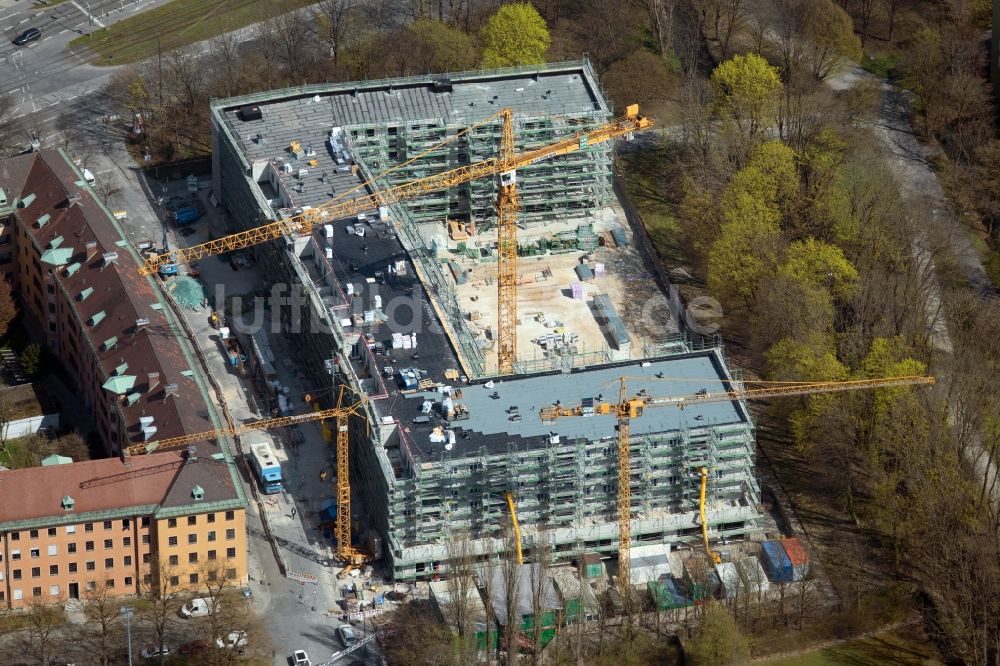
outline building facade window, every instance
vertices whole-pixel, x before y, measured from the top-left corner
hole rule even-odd
[[[187,524],[188,526],[192,526],[197,524],[197,516],[188,516],[187,519]]]
[[[189,545],[190,544],[196,544],[197,542],[197,535],[196,533],[192,533],[187,535]]]
[[[233,547],[229,547],[231,548],[227,548],[226,554],[227,558],[231,559],[236,557],[236,549]]]
[[[106,558],[104,564],[105,564],[105,568],[113,568],[114,566],[114,559],[112,558]]]
[[[168,538],[168,546],[176,546],[178,543],[178,538],[175,536],[171,536],[169,537]]]
[[[235,516],[235,512],[231,510],[225,512],[225,518],[228,522],[228,520],[234,520]]]
[[[234,540],[235,538],[235,529],[227,529],[226,532],[226,539],[229,540]]]
[[[168,520],[168,528],[175,528],[177,525],[177,521],[175,518],[171,518],[169,519]]]
[[[169,558],[169,564],[173,566],[175,566],[179,564],[179,556],[175,555],[170,555]]]
[[[198,553],[196,552],[192,552],[190,553],[189,554],[189,563],[197,563],[198,561]]]
[[[50,565],[49,568],[49,574],[50,576],[54,576],[58,575],[59,571],[59,569],[58,565]]]
[[[214,531],[209,531],[207,534],[207,540],[210,542],[214,542],[216,539],[216,532]]]

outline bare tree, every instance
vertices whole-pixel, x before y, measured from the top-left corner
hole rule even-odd
[[[479,647],[477,643],[476,628],[477,619],[474,613],[474,600],[478,595],[475,583],[475,555],[473,541],[467,530],[459,529],[452,532],[448,544],[448,574],[447,585],[451,604],[445,609],[446,619],[458,631],[459,639],[456,643],[456,656],[462,663],[472,663],[478,660]],[[487,650],[491,633],[488,626],[486,632]]]
[[[103,666],[108,666],[120,652],[121,616],[120,612],[121,604],[109,591],[104,582],[94,582],[93,588],[88,586],[83,595],[84,608],[88,623],[80,626],[74,641]]]
[[[22,657],[27,657],[43,666],[48,666],[62,648],[64,644],[60,631],[63,620],[59,607],[46,604],[40,596],[33,596],[24,612],[25,627],[13,643],[8,654],[9,663],[20,661]]]
[[[151,627],[157,645],[162,645],[166,642],[166,638],[175,616],[181,605],[178,573],[173,565],[162,559],[154,562],[151,567],[151,572],[148,579],[143,581],[142,588],[142,593],[145,603],[139,611],[139,620]],[[165,658],[161,656],[160,664]]]
[[[314,15],[320,26],[320,33],[329,50],[330,56],[335,66],[339,64],[339,60],[343,47],[343,43],[350,26],[350,15],[356,4],[356,0],[322,0],[315,6]]]

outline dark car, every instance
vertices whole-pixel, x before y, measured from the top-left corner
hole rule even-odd
[[[30,42],[40,40],[42,32],[39,28],[29,28],[23,32],[12,41],[16,45],[24,45]]]

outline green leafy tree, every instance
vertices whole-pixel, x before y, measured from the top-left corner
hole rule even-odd
[[[411,47],[407,55],[411,65],[427,72],[449,72],[469,69],[475,64],[476,56],[471,37],[465,32],[440,21],[422,19],[413,22],[407,29],[411,42]]]
[[[774,345],[766,354],[766,360],[770,376],[776,380],[787,381],[839,381],[847,379],[850,373],[848,368],[838,360],[834,351],[832,341],[829,336],[816,334],[803,339],[785,339]]]
[[[26,346],[20,354],[19,361],[25,373],[32,377],[38,373],[41,361],[41,348],[36,344],[33,343]]]
[[[11,283],[7,278],[0,281],[0,336],[6,335],[10,325],[16,317],[18,313],[17,305],[12,290]]]
[[[744,56],[737,55],[719,64],[712,73],[711,80],[716,100],[716,109],[732,136],[733,151],[739,161],[744,161],[754,146],[761,142],[777,119],[778,107],[783,88],[778,70],[757,54],[751,53]]]
[[[860,39],[855,35],[851,18],[843,9],[830,0],[811,0],[802,5],[802,24],[804,40],[805,61],[814,77],[821,80],[835,72],[845,59],[858,60],[862,54]]]
[[[858,273],[855,267],[844,255],[843,251],[838,247],[812,238],[790,244],[785,251],[785,260],[780,269],[781,273],[812,286],[828,290],[834,298],[844,300],[853,292],[858,280]]]
[[[797,185],[793,151],[779,142],[769,142],[759,146],[750,153],[747,166],[734,174],[722,197],[722,213],[723,223],[708,256],[709,289],[721,299],[740,299],[749,310],[754,308],[756,296],[762,280],[775,271],[779,258],[781,239],[781,224],[785,211],[792,207]]]
[[[502,5],[487,21],[481,31],[480,36],[483,48],[482,63],[485,67],[499,67],[537,64],[541,64],[550,45],[551,40],[546,23],[536,9],[529,3],[512,3]]]
[[[734,618],[724,606],[713,602],[706,605],[701,623],[694,636],[685,646],[686,656],[694,666],[727,666],[749,663],[749,646],[747,640],[740,631]]]

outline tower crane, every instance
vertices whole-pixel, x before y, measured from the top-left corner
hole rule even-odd
[[[310,233],[314,226],[351,216],[375,208],[411,199],[427,193],[450,188],[484,177],[495,176],[499,177],[499,192],[496,204],[498,223],[498,375],[512,374],[516,349],[517,213],[519,208],[516,181],[516,170],[543,160],[570,153],[651,127],[653,123],[634,104],[626,107],[624,115],[600,126],[535,149],[515,153],[512,109],[506,108],[484,122],[500,117],[502,126],[499,156],[381,189],[374,180],[366,182],[352,191],[367,187],[372,192],[354,199],[338,198],[290,217],[196,245],[149,255],[139,269],[140,275],[151,275],[164,268],[255,245],[289,235]]]
[[[342,384],[335,407],[313,411],[303,414],[261,420],[241,425],[179,436],[124,448],[125,455],[135,455],[176,448],[228,436],[239,436],[249,432],[262,431],[332,418],[336,420],[337,437],[337,512],[335,524],[338,556],[348,563],[348,569],[363,563],[367,556],[352,546],[351,533],[351,490],[349,472],[349,435],[348,420],[350,416],[363,416],[361,409],[368,400],[363,396],[354,401],[347,398],[347,387]]]
[[[585,411],[583,404],[566,407],[558,403],[539,410],[542,422],[549,422],[566,417],[581,417],[587,414],[611,414],[617,418],[618,446],[618,481],[617,502],[619,547],[618,552],[619,584],[623,597],[627,599],[630,577],[631,505],[630,420],[642,416],[647,408],[676,406],[681,409],[690,404],[739,400],[748,400],[854,391],[906,386],[924,386],[934,384],[936,380],[931,376],[912,375],[881,378],[839,381],[801,382],[768,382],[771,386],[760,388],[735,387],[732,380],[724,380],[732,386],[729,390],[712,392],[702,390],[694,394],[656,397],[640,394],[629,397],[626,377],[619,377],[620,388],[617,402],[597,404]],[[699,510],[704,547],[710,560],[716,561],[709,547],[707,523],[705,517],[705,494],[708,476],[708,468],[700,468],[701,483]]]

